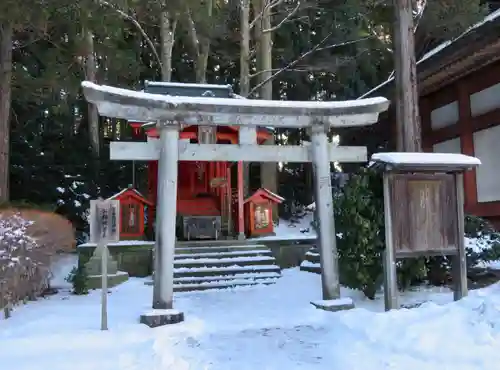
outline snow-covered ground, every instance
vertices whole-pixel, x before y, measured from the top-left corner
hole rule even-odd
[[[99,331],[100,291],[95,291],[87,296],[71,296],[66,292],[16,308],[11,319],[0,321],[0,364],[2,369],[101,370],[140,369],[183,370],[326,369],[375,370],[386,369],[417,370],[448,369],[498,369],[500,361],[500,285],[473,292],[461,302],[451,303],[452,295],[448,290],[435,288],[403,294],[403,303],[430,301],[417,308],[383,313],[383,299],[368,301],[358,292],[343,290],[343,296],[354,298],[356,310],[334,313],[317,310],[308,302],[321,298],[320,276],[294,269],[284,270],[283,276],[275,285],[219,291],[181,293],[176,295],[175,307],[185,312],[186,322],[172,326],[150,329],[138,323],[138,316],[150,308],[152,287],[144,285],[144,279],[133,279],[113,289],[109,296],[109,332]]]
[[[316,239],[317,235],[316,231],[312,227],[311,223],[313,219],[313,213],[308,211],[303,217],[299,219],[294,222],[288,220],[280,219],[279,223],[274,227],[274,235],[258,237],[253,237],[252,240],[266,241],[285,240],[307,240]]]

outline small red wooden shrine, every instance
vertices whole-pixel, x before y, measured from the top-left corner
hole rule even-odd
[[[145,208],[151,209],[154,206],[152,202],[145,198],[140,192],[130,186],[129,188],[125,189],[109,198],[109,200],[118,200],[120,203],[120,219],[119,223],[120,227],[120,239],[141,239],[144,237],[145,227],[144,217],[145,213]]]
[[[246,234],[250,237],[274,233],[273,215],[272,214],[273,204],[281,204],[285,199],[264,188],[261,188],[255,192],[252,196],[248,197],[244,202],[246,225]]]
[[[199,161],[195,162],[189,161],[179,161],[178,178],[177,212],[180,217],[201,218],[211,216],[219,217],[224,222],[231,223],[230,229],[242,234],[245,232],[243,202],[243,162],[234,163],[225,161],[213,162]],[[157,200],[158,172],[158,161],[148,161],[148,198],[152,206],[148,208],[148,220],[154,220]],[[239,144],[239,126],[217,126],[215,134],[215,143],[220,144]],[[141,122],[129,122],[137,136],[143,130],[148,138],[154,139],[159,137],[159,133],[155,125],[146,125]],[[188,140],[192,143],[198,143],[198,126],[185,126],[180,133],[180,140]],[[272,132],[265,128],[257,128],[257,143],[261,144],[271,136]],[[236,167],[236,171],[232,171],[233,163]]]

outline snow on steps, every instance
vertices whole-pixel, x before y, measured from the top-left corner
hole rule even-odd
[[[178,292],[199,290],[218,289],[265,284],[273,284],[281,275],[281,271],[270,249],[263,245],[237,245],[233,246],[203,246],[177,247],[174,259],[174,291]]]
[[[301,263],[300,268],[301,271],[305,271],[319,274],[321,273],[320,262],[320,257],[319,252],[316,247],[312,247],[305,255],[305,260]]]

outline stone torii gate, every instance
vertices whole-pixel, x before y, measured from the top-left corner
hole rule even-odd
[[[100,115],[115,118],[128,119],[132,118],[156,122],[161,133],[158,142],[143,143],[144,159],[154,158],[159,160],[157,225],[156,232],[153,312],[141,316],[141,321],[151,327],[179,322],[184,319],[183,313],[173,309],[173,265],[176,240],[175,231],[176,211],[175,207],[177,195],[178,160],[201,161],[292,162],[312,162],[314,167],[316,208],[319,223],[318,238],[320,254],[323,300],[340,300],[340,289],[332,195],[330,162],[363,162],[367,160],[367,151],[365,147],[343,147],[329,143],[327,135],[331,127],[345,127],[369,125],[377,122],[379,113],[386,111],[390,103],[384,97],[340,102],[277,101],[198,97],[167,96],[98,85],[85,81],[82,86],[87,101],[96,105]],[[202,126],[233,125],[240,126],[240,141],[239,145],[217,144],[191,144],[179,140],[179,128],[185,124]],[[298,146],[256,145],[256,126],[300,128],[309,128],[311,133],[311,146]]]

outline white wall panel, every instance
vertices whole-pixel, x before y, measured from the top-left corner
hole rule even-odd
[[[470,101],[471,115],[474,117],[483,114],[500,107],[500,84],[496,84],[492,86],[475,93],[470,96]]]
[[[458,122],[459,116],[458,101],[453,102],[438,108],[431,111],[431,126],[433,130],[435,130],[446,127]]]
[[[461,149],[460,138],[455,138],[450,140],[449,140],[438,143],[433,145],[433,151],[439,153],[453,153],[457,154],[461,153]]]
[[[477,168],[476,172],[477,190],[478,202],[487,202],[500,200],[500,126],[495,127],[475,132],[473,136],[475,156],[481,160],[482,164]]]

